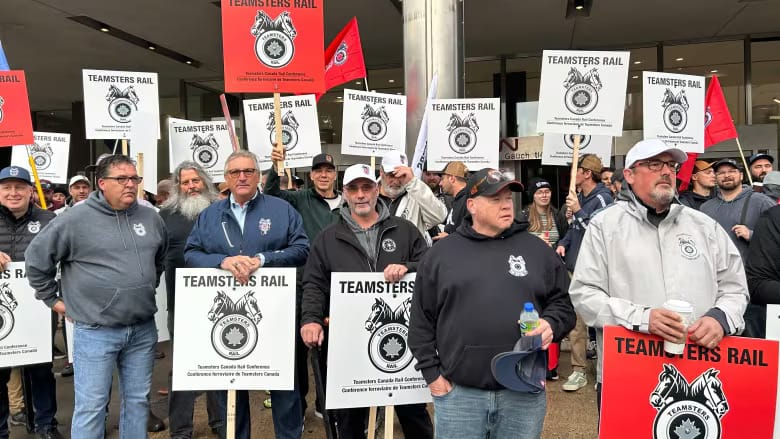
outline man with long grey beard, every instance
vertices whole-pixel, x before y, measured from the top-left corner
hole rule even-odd
[[[196,162],[184,161],[175,168],[172,178],[173,184],[169,197],[161,206],[160,214],[169,230],[168,239],[168,251],[165,258],[165,279],[167,291],[168,315],[168,327],[172,341],[174,334],[175,277],[176,268],[185,268],[184,250],[187,239],[198,215],[214,201],[218,195],[210,178]],[[198,392],[178,391],[169,394],[169,408],[170,438],[175,439],[188,439],[192,437],[194,404]],[[206,392],[209,424],[213,432],[223,437],[224,415],[225,409],[221,407],[214,392]]]

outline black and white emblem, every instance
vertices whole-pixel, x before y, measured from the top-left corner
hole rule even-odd
[[[595,109],[598,103],[598,93],[602,87],[602,85],[597,68],[592,68],[584,74],[575,67],[571,67],[563,84],[567,90],[564,98],[566,108],[572,113],[578,115],[588,114]]]
[[[699,252],[695,242],[692,236],[687,234],[681,234],[677,236],[678,242],[682,256],[686,258],[691,260],[695,259],[699,256]]]
[[[1,95],[0,97],[0,123],[3,121],[3,117],[4,115],[2,107],[5,102]]]
[[[526,263],[523,256],[516,256],[510,255],[508,260],[509,266],[509,273],[516,277],[523,277],[529,275],[526,267]]]
[[[299,124],[292,111],[293,110],[288,110],[281,118],[282,144],[286,152],[295,148],[298,142],[299,137],[297,131]],[[267,122],[266,127],[269,131],[269,139],[272,145],[276,142],[276,126],[274,112],[270,112]]]
[[[248,292],[236,302],[226,295],[223,291],[219,291],[208,314],[208,319],[214,323],[211,336],[212,347],[222,357],[229,360],[238,360],[250,355],[258,343],[258,334],[257,325],[263,318],[253,291]]]
[[[30,221],[28,224],[28,229],[29,233],[34,234],[36,234],[40,231],[41,227],[40,221]]]
[[[580,151],[586,149],[589,145],[592,139],[591,135],[580,135]],[[574,150],[574,138],[577,134],[564,134],[564,143],[569,149]]]
[[[195,162],[199,164],[205,169],[209,169],[216,165],[219,159],[218,155],[219,145],[213,133],[210,133],[204,137],[201,137],[198,133],[194,134],[190,144],[190,148],[192,151],[192,157]]]
[[[138,236],[142,237],[146,235],[146,231],[144,225],[141,223],[136,223],[138,224],[133,224],[133,229],[137,236]]]
[[[41,171],[46,169],[51,165],[52,161],[53,151],[50,144],[41,145],[35,142],[34,144],[30,146],[30,152],[33,158],[33,160],[38,171]]]
[[[411,298],[406,299],[394,309],[382,299],[377,298],[371,308],[370,313],[365,323],[365,329],[371,333],[368,346],[368,352],[371,363],[380,371],[388,373],[395,373],[404,370],[412,361],[412,354],[407,344],[408,331],[411,303]]]
[[[363,135],[368,139],[372,141],[377,141],[383,139],[387,133],[387,124],[389,121],[389,117],[383,105],[375,109],[369,104],[365,104],[364,108],[361,114],[361,118],[363,119],[362,128]]]
[[[712,123],[713,118],[711,110],[709,106],[708,105],[705,111],[705,121],[704,125],[705,129]]]
[[[668,130],[673,133],[678,133],[684,130],[687,125],[687,112],[689,105],[684,89],[675,95],[673,91],[667,88],[664,93],[662,100],[662,107],[664,108],[663,119],[665,125]]]
[[[13,329],[15,321],[13,312],[19,304],[12,293],[8,283],[3,283],[0,287],[0,341],[6,338],[10,334]]]
[[[393,239],[389,238],[387,238],[383,240],[381,244],[384,251],[390,253],[395,251],[397,247],[396,243]]]
[[[133,86],[129,86],[121,91],[117,86],[112,84],[109,88],[109,91],[105,98],[109,102],[108,107],[108,113],[112,119],[120,123],[130,123],[133,112],[137,111],[137,104],[139,100]]]
[[[250,34],[256,38],[254,47],[256,56],[261,63],[270,68],[282,68],[291,62],[294,56],[295,48],[293,41],[297,35],[297,31],[294,26],[292,20],[291,15],[288,11],[284,11],[273,19],[262,10],[257,13],[253,26],[251,26]]]
[[[664,364],[663,370],[659,375],[659,381],[656,387],[650,395],[650,405],[658,411],[654,421],[653,432],[653,439],[720,439],[722,430],[721,420],[728,411],[729,406],[724,393],[722,383],[717,377],[719,371],[711,367],[689,384],[687,380],[674,365]]]
[[[467,154],[473,150],[477,143],[477,134],[479,127],[474,113],[470,113],[464,118],[454,112],[450,117],[446,128],[450,133],[448,137],[448,142],[451,149],[458,154]]]

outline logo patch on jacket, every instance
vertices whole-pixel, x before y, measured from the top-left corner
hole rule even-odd
[[[389,238],[387,238],[382,241],[382,249],[386,252],[390,253],[395,251],[397,247],[396,242]]]
[[[688,259],[693,260],[699,257],[699,252],[693,239],[691,235],[685,234],[681,234],[677,236],[680,249],[682,256]]]
[[[259,228],[261,232],[262,235],[265,235],[270,231],[271,227],[271,220],[267,218],[261,218],[259,221]]]
[[[509,266],[509,273],[514,276],[519,277],[523,277],[529,274],[526,268],[526,262],[522,256],[514,256],[510,255],[508,260]]]
[[[141,222],[137,224],[133,224],[133,229],[135,233],[139,236],[144,236],[146,235],[146,231],[144,226]]]
[[[28,229],[29,233],[36,234],[40,231],[41,226],[40,221],[32,221],[28,223]]]

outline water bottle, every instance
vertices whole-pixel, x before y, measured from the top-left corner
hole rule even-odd
[[[533,303],[529,302],[526,302],[520,316],[518,323],[520,327],[521,334],[524,335],[532,331],[538,327],[539,323],[539,314],[535,309]]]

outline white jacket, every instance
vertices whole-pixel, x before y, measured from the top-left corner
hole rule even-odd
[[[430,235],[426,232],[431,228],[446,221],[447,213],[447,209],[443,202],[439,200],[428,186],[418,178],[414,177],[405,186],[406,193],[402,197],[398,204],[395,216],[405,219],[413,223],[425,238],[430,248],[432,241]]]
[[[650,308],[660,307],[668,299],[685,300],[693,305],[696,320],[713,308],[718,308],[725,314],[729,327],[728,334],[739,334],[744,328],[743,314],[749,299],[745,273],[739,252],[723,228],[707,215],[676,203],[671,206],[670,211],[657,228],[647,220],[647,209],[635,200],[633,193],[626,191],[630,199],[622,195],[618,202],[602,211],[592,219],[584,237],[569,292],[574,306],[585,323],[596,328],[599,352],[598,381],[601,382],[601,363],[603,356],[603,326],[617,325],[648,334]]]

